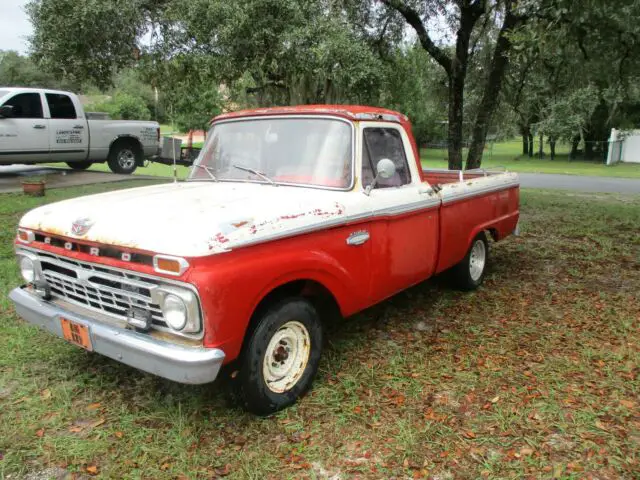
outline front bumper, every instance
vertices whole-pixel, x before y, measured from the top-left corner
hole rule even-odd
[[[63,338],[63,334],[60,319],[61,317],[89,327],[90,337],[94,351],[128,365],[173,381],[188,384],[202,384],[212,382],[216,377],[222,365],[225,355],[221,349],[184,346],[156,339],[147,335],[97,322],[90,317],[66,310],[56,304],[44,300],[20,288],[16,288],[8,295],[14,303],[17,313],[25,320]]]

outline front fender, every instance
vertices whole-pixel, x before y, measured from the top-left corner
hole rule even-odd
[[[227,361],[236,358],[240,352],[247,326],[258,304],[273,290],[290,282],[301,280],[312,280],[319,283],[332,293],[338,304],[342,314],[346,316],[366,306],[369,285],[358,285],[357,273],[346,267],[344,262],[322,249],[297,247],[294,239],[286,242],[276,242],[193,260],[189,281],[199,289],[204,317],[205,333],[204,340],[205,346],[219,348],[225,351]]]

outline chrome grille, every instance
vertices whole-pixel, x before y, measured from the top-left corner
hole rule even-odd
[[[152,301],[151,290],[160,285],[152,279],[108,267],[91,264],[49,253],[38,251],[37,255],[44,279],[50,286],[52,295],[73,303],[95,309],[126,320],[128,312],[133,309],[138,309],[150,312],[153,324],[162,327],[167,327],[160,306]]]

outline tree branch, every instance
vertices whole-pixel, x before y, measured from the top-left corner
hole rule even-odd
[[[382,0],[383,3],[399,12],[412,27],[416,32],[422,46],[434,59],[439,64],[443,67],[447,74],[451,74],[451,60],[444,50],[437,46],[430,37],[421,18],[417,11],[407,5],[401,0]]]
[[[491,17],[492,11],[495,7],[490,7],[490,10],[486,14],[480,30],[471,44],[469,56],[470,62],[476,52],[476,49],[478,44],[487,30],[489,25],[491,21]]]
[[[257,87],[247,87],[245,90],[247,94],[251,94],[259,92],[264,90],[270,87],[278,88],[279,89],[287,90],[288,87],[284,84],[276,81],[269,81]]]

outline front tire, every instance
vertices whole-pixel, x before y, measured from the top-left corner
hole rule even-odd
[[[238,400],[243,408],[258,415],[269,415],[291,405],[309,390],[317,371],[322,350],[323,336],[322,324],[316,310],[312,304],[303,298],[296,297],[284,300],[274,305],[263,314],[247,342],[240,360],[239,371],[235,380]]]
[[[454,282],[456,287],[462,290],[468,291],[477,289],[483,282],[489,258],[489,247],[485,233],[481,232],[474,238],[468,251],[463,260],[453,268],[452,273]]]
[[[138,164],[142,162],[142,152],[140,146],[132,141],[118,141],[111,149],[109,154],[108,161],[109,168],[115,173],[120,174],[132,174],[136,169]]]
[[[93,163],[94,162],[88,161],[80,161],[76,162],[66,162],[66,163],[71,169],[76,170],[85,170],[89,168]]]

